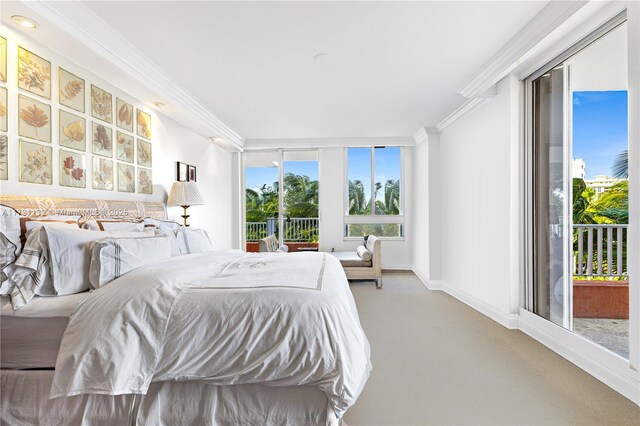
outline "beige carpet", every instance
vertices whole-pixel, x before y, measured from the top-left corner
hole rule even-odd
[[[361,321],[372,346],[373,372],[359,400],[344,416],[349,426],[369,425],[640,425],[640,408],[591,376],[521,332],[507,329],[444,293],[428,291],[411,272],[390,272],[384,274],[384,288],[377,291],[371,281],[351,284],[358,307]]]

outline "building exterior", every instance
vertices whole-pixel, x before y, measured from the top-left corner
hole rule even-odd
[[[595,190],[597,197],[602,193],[611,187],[618,182],[626,179],[613,178],[606,175],[596,175],[595,179],[585,180],[586,186]]]
[[[586,175],[586,164],[584,159],[573,159],[572,166],[572,178],[576,178],[585,179]]]

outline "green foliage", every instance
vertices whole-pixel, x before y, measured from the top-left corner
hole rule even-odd
[[[612,173],[614,178],[628,178],[628,150],[624,150],[619,154],[614,161],[612,168]]]
[[[400,224],[348,224],[348,236],[357,236],[374,235],[378,237],[397,237],[401,236],[400,231]]]
[[[375,182],[374,194],[373,199],[375,199],[375,213],[382,215],[398,215],[400,203],[400,180],[388,179],[383,186],[381,182]],[[367,215],[371,213],[371,199],[367,199],[363,183],[359,180],[349,181],[349,215]],[[383,200],[378,200],[378,194],[384,187],[384,195]]]
[[[628,224],[628,180],[620,181],[604,192],[597,198],[594,189],[587,188],[583,179],[573,178],[573,224]]]

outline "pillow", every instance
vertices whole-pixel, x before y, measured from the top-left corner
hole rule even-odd
[[[178,230],[174,231],[164,226],[156,228],[156,235],[161,235],[167,237],[169,241],[171,250],[171,256],[173,257],[182,255],[187,254],[187,250],[185,244],[184,234],[178,231],[180,227],[178,227]]]
[[[144,223],[145,227],[148,226],[154,226],[160,229],[169,229],[175,232],[182,226],[178,223],[173,221],[166,220],[162,220],[151,218],[145,218]]]
[[[191,254],[209,251],[213,250],[213,248],[208,235],[205,230],[201,229],[185,227],[181,227],[178,231],[178,235],[181,234],[184,239],[184,243],[186,250],[186,254]]]
[[[78,293],[89,289],[89,273],[91,254],[89,247],[91,242],[108,237],[128,237],[135,238],[155,235],[154,230],[142,231],[94,231],[79,229],[68,229],[56,227],[44,227],[51,274],[56,295],[65,295]]]
[[[371,261],[372,257],[372,253],[363,246],[361,245],[356,248],[356,251],[358,255],[362,260],[367,261]]]
[[[129,221],[107,220],[90,220],[83,224],[82,228],[89,230],[100,231],[112,231],[116,230],[133,231],[140,231],[144,230],[145,223],[141,221]]]
[[[20,235],[21,245],[26,242],[28,233],[33,229],[40,226],[55,227],[62,227],[78,229],[79,225],[78,220],[80,216],[64,216],[57,215],[53,216],[48,216],[32,218],[30,217],[20,217]]]
[[[93,242],[90,249],[91,259],[89,277],[92,288],[96,289],[107,284],[125,274],[144,265],[166,259],[171,257],[171,249],[168,236],[151,236],[142,238],[106,238]]]

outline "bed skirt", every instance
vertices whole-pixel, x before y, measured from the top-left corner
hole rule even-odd
[[[109,396],[99,395],[83,395],[49,400],[48,396],[54,374],[53,370],[0,370],[1,389],[0,394],[0,421],[2,425],[115,425],[209,425],[316,425],[337,424],[337,421],[327,421],[328,402],[326,396],[316,388],[303,386],[292,387],[273,387],[261,385],[236,385],[218,386],[197,382],[174,382],[152,383],[147,394],[138,396],[136,404],[132,404],[132,395]],[[129,412],[135,405],[135,422],[131,422]]]

